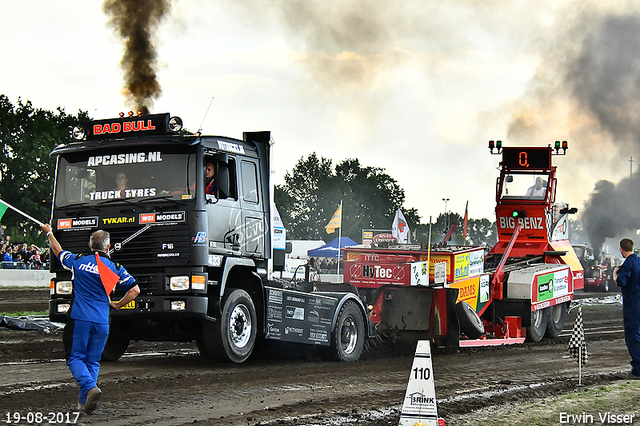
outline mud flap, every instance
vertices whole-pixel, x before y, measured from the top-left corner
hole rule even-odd
[[[460,334],[460,326],[455,313],[455,307],[458,295],[458,289],[447,288],[407,287],[385,286],[380,288],[374,300],[381,301],[379,331],[385,332],[391,330],[401,332],[426,332],[427,337],[434,339],[439,347],[457,348]]]

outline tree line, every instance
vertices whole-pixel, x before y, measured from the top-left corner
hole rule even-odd
[[[71,127],[79,122],[88,120],[88,112],[80,111],[75,115],[68,114],[62,108],[52,111],[35,108],[30,101],[23,102],[20,98],[14,106],[5,94],[0,96],[0,198],[37,219],[46,223],[50,217],[55,161],[49,154],[56,146],[69,140]],[[5,213],[1,220],[5,233],[12,236],[12,241],[27,241],[44,243],[44,239],[40,234],[39,226],[9,209]]]

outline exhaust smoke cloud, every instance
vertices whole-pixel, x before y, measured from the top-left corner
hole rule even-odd
[[[124,73],[125,85],[123,89],[129,107],[147,114],[156,99],[160,96],[162,91],[156,75],[157,59],[157,51],[154,42],[154,33],[163,18],[170,11],[170,0],[104,0],[102,7],[104,12],[110,17],[109,23],[124,43],[124,53],[120,63]]]
[[[581,52],[570,65],[567,74],[567,80],[574,96],[584,108],[596,117],[601,127],[611,135],[621,164],[625,164],[630,157],[637,156],[640,146],[640,15],[631,16],[608,16],[599,21],[594,31],[584,40]],[[637,175],[623,179],[617,184],[603,180],[596,183],[594,190],[586,202],[582,218],[592,246],[599,251],[607,238],[618,238],[640,229],[640,179]]]
[[[568,23],[544,49],[544,56],[527,98],[518,101],[509,129],[509,139],[531,143],[550,142],[561,138],[570,140],[570,160],[562,164],[562,185],[571,187],[573,192],[582,192],[588,189],[595,175],[621,176],[628,169],[630,157],[640,158],[640,42],[640,15],[623,10],[606,10],[587,9],[570,16],[567,11],[563,22]],[[601,250],[607,238],[620,238],[640,229],[640,176],[623,178],[618,184],[599,179],[585,203],[580,218],[588,235],[589,243],[597,252]]]

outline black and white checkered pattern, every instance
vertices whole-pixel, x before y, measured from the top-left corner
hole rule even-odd
[[[571,356],[578,362],[580,361],[580,355],[582,358],[582,365],[588,362],[587,346],[583,327],[582,306],[579,306],[577,314],[568,346],[568,350]]]

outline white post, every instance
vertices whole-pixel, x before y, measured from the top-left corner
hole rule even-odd
[[[579,347],[579,386],[583,385],[582,384],[581,380],[582,368],[582,342]]]

